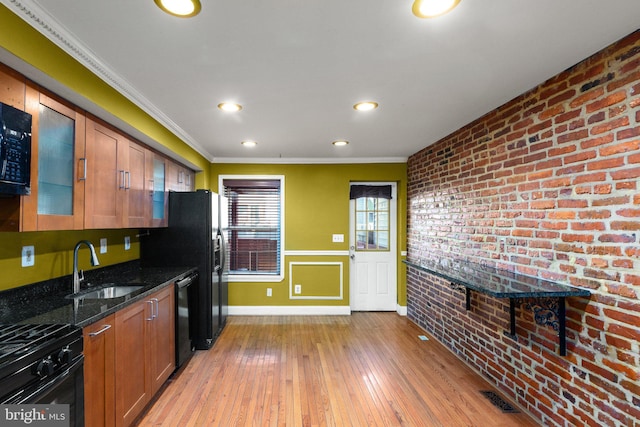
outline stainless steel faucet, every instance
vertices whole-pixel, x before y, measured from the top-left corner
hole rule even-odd
[[[73,268],[73,294],[80,292],[80,285],[84,278],[83,272],[78,270],[78,254],[80,246],[83,244],[87,245],[90,251],[91,263],[92,266],[98,266],[99,262],[96,254],[95,249],[91,242],[87,240],[81,240],[76,244],[74,249]]]

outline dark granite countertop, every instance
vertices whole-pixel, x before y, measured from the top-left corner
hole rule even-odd
[[[73,299],[65,298],[72,292],[71,287],[72,280],[70,275],[0,292],[0,323],[26,323],[37,324],[50,323],[71,324],[83,327],[95,322],[158,290],[179,280],[196,269],[192,267],[164,267],[142,268],[137,260],[85,272],[86,281],[82,285],[83,291],[89,287],[96,289],[111,283],[124,284],[141,284],[142,288],[126,296],[107,299],[87,299],[74,303]]]
[[[438,276],[458,285],[499,298],[553,297],[590,296],[590,291],[536,277],[529,276],[506,270],[458,259],[441,258],[437,261],[428,259],[417,262],[403,261],[406,265]]]

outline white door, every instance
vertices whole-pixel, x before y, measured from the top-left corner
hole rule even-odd
[[[397,311],[397,189],[395,183],[353,183],[350,185],[369,185],[374,186],[391,185],[392,192],[390,200],[379,197],[363,197],[350,201],[350,306],[352,311]]]

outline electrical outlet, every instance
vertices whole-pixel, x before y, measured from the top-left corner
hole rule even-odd
[[[22,267],[26,267],[33,266],[35,262],[35,255],[34,246],[26,246],[22,247]]]
[[[100,241],[100,253],[102,254],[107,253],[107,239],[105,238],[101,238]]]
[[[130,249],[131,245],[130,244],[130,236],[125,236],[124,239],[124,247],[125,251],[131,250]]]
[[[294,293],[297,294],[301,294],[302,290],[301,292],[301,285],[299,284],[295,284],[294,289]]]
[[[272,288],[267,288],[266,292],[266,296],[269,297],[273,296],[272,295]]]
[[[344,234],[333,234],[332,237],[332,242],[337,243],[345,242],[344,241]]]

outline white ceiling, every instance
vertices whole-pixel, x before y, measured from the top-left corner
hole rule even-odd
[[[432,20],[420,20],[411,14],[412,0],[202,0],[202,13],[191,19],[175,18],[160,11],[152,0],[1,0],[38,30],[86,63],[211,161],[308,161],[312,162],[385,161],[401,160],[639,28],[640,0],[463,0],[451,14]],[[356,112],[351,106],[361,100],[376,100],[381,107],[369,113]],[[237,114],[223,113],[215,107],[221,101],[236,101],[245,107]],[[258,140],[258,146],[250,150],[239,145],[243,139]],[[339,150],[330,143],[337,139],[348,139],[351,144]]]

